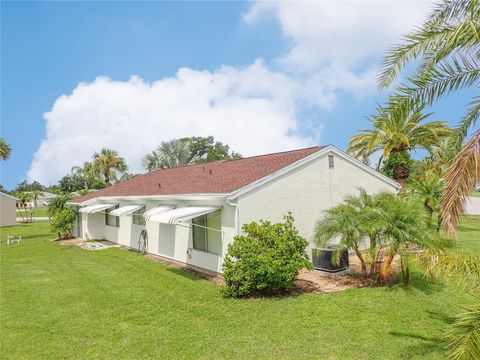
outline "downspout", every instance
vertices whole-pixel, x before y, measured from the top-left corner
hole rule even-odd
[[[227,198],[226,203],[229,205],[234,207],[235,209],[235,223],[236,235],[240,235],[239,222],[239,210],[238,199],[237,202],[232,202],[231,199]]]

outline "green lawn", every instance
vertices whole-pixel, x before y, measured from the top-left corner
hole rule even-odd
[[[33,209],[33,217],[48,217],[48,206],[38,206],[34,208]],[[19,210],[21,211],[17,211],[17,218],[21,218],[23,213],[24,214],[25,214],[23,210]],[[29,211],[28,214],[29,216]]]
[[[470,194],[469,195],[469,196],[476,197],[480,197],[480,191],[475,190],[471,190]]]
[[[452,285],[428,284],[419,273],[413,273],[412,288],[404,291],[399,285],[392,288],[365,288],[330,294],[307,294],[295,297],[237,300],[223,299],[218,286],[187,273],[155,262],[133,252],[117,248],[99,251],[87,251],[71,246],[62,246],[51,240],[47,221],[1,230],[1,357],[5,359],[66,359],[84,358],[107,359],[144,359],[151,358],[174,359],[278,358],[367,359],[444,359],[443,336],[452,316],[461,310],[460,305],[474,300]],[[460,228],[459,245],[479,253],[480,216],[464,222]],[[24,236],[21,245],[7,247],[5,241],[6,234],[16,234]]]

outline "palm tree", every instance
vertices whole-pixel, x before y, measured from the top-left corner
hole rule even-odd
[[[385,250],[386,256],[383,265],[381,275],[384,279],[389,276],[391,272],[391,265],[395,255],[399,253],[404,286],[408,288],[409,280],[409,262],[410,252],[409,248],[410,244],[414,244],[423,249],[430,249],[438,247],[436,241],[437,237],[433,234],[431,229],[427,224],[426,214],[416,198],[402,198],[389,194],[383,196],[383,200],[381,203],[381,210],[378,215],[382,218],[383,229],[382,227],[381,236],[387,245]]]
[[[71,168],[72,175],[82,177],[84,183],[84,187],[87,191],[89,187],[89,183],[99,175],[99,170],[94,162],[84,162],[83,166],[75,166]]]
[[[440,203],[444,188],[444,181],[434,172],[426,172],[423,176],[414,178],[411,179],[410,184],[414,194],[422,199],[424,207],[429,215],[431,222],[434,214],[438,214],[437,227],[437,232],[439,232],[443,220],[440,211]]]
[[[465,310],[461,313],[456,315],[453,322],[446,335],[448,341],[447,346],[449,358],[458,360],[469,359],[478,359],[480,352],[480,299],[478,296],[478,292],[480,284],[480,262],[477,256],[464,253],[450,254],[442,254],[427,252],[418,257],[419,263],[432,278],[442,277],[448,279],[454,277],[462,287],[462,291],[468,290],[472,291],[471,295],[475,298],[477,303],[473,305],[464,307]],[[472,292],[476,290],[477,296]]]
[[[366,262],[360,249],[360,244],[367,235],[365,231],[365,227],[362,223],[362,218],[358,210],[349,203],[347,198],[344,203],[337,206],[326,211],[325,217],[322,221],[318,222],[315,231],[315,238],[318,245],[323,247],[327,245],[330,240],[334,238],[340,238],[337,249],[340,250],[344,248],[353,249],[361,264],[362,275],[367,276],[367,269]]]
[[[123,157],[120,157],[117,151],[105,148],[103,148],[99,153],[95,153],[93,157],[93,166],[104,176],[104,181],[107,186],[111,184],[110,181],[116,179],[117,175],[117,172],[123,172],[127,170],[127,166],[125,161]]]
[[[440,98],[454,91],[469,87],[478,88],[480,84],[480,5],[479,0],[468,1],[445,1],[438,5],[423,24],[415,31],[405,36],[403,44],[391,50],[385,60],[379,80],[379,86],[383,88],[390,86],[396,79],[400,71],[411,61],[417,61],[419,65],[413,75],[409,77],[407,83],[398,85],[395,104],[422,104],[431,105]],[[455,133],[449,145],[449,157],[454,159],[446,179],[446,188],[443,201],[443,210],[447,231],[454,232],[466,198],[470,189],[467,185],[472,185],[472,179],[479,176],[477,161],[471,161],[463,157],[478,157],[478,149],[480,142],[480,131],[475,131],[465,145],[464,152],[460,150],[469,130],[475,126],[480,112],[480,96],[475,96],[468,107],[466,113],[455,129]]]
[[[380,275],[381,280],[387,278],[391,273],[391,265],[396,254],[400,254],[402,273],[405,286],[409,283],[409,253],[408,244],[413,243],[424,248],[433,248],[435,237],[426,222],[426,214],[416,199],[406,198],[401,198],[389,193],[382,193],[374,195],[369,195],[361,188],[359,196],[347,196],[343,203],[327,211],[324,219],[317,223],[315,234],[316,241],[320,246],[324,246],[332,239],[339,238],[339,246],[337,252],[346,247],[354,250],[362,265],[362,274],[367,275],[367,265],[370,265],[369,275],[373,277]],[[365,240],[369,242],[366,256],[360,249],[360,245]],[[383,261],[383,266],[380,270],[380,265]]]
[[[382,159],[389,159],[393,160],[392,172],[391,176],[404,187],[406,180],[410,174],[409,155],[409,151],[421,148],[431,151],[441,145],[442,140],[451,135],[452,132],[444,121],[425,121],[432,114],[423,114],[424,106],[411,107],[407,105],[394,107],[391,103],[386,107],[377,106],[377,114],[370,117],[371,129],[362,129],[360,134],[352,136],[347,151],[353,156],[357,158],[365,158],[376,152],[382,151]]]
[[[10,157],[11,152],[11,148],[8,143],[7,144],[3,138],[0,138],[0,158],[5,161],[6,160]]]
[[[149,171],[157,169],[164,169],[196,163],[198,159],[196,156],[192,156],[190,148],[186,142],[178,140],[171,140],[167,142],[163,142],[154,150],[143,158],[143,166]]]

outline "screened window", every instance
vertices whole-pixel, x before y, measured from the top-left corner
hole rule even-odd
[[[119,227],[119,217],[117,216],[110,215],[110,211],[113,209],[109,209],[105,210],[105,224],[108,226]],[[115,207],[118,208],[118,207],[119,206]]]
[[[219,255],[221,252],[222,247],[221,224],[221,212],[220,210],[192,219],[193,245],[193,249]]]
[[[144,218],[145,208],[141,208],[133,213],[132,216],[132,220],[133,224],[140,225],[145,225],[146,223]]]

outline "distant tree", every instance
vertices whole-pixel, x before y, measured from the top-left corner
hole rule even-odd
[[[33,208],[29,207],[27,207],[27,203],[28,203],[33,200],[32,199],[32,193],[30,192],[17,191],[13,194],[20,200],[17,203],[19,212],[22,218],[22,221],[27,222],[32,222],[33,214]]]
[[[77,191],[84,188],[84,184],[83,180],[80,176],[76,175],[65,175],[59,182],[59,188],[61,189],[62,193],[69,193]]]
[[[17,186],[16,189],[13,190],[16,192],[29,192],[38,190],[39,191],[44,191],[45,187],[38,182],[39,181],[33,181],[32,183],[28,183],[26,180],[22,180]]]
[[[11,148],[9,144],[5,142],[6,141],[2,138],[0,138],[0,159],[1,159],[5,161],[10,158],[11,152]]]
[[[98,178],[100,174],[100,170],[99,169],[94,162],[84,162],[83,166],[75,166],[71,168],[72,175],[76,175],[81,177],[83,180],[84,185],[84,189],[88,189],[91,182]]]
[[[118,180],[117,183],[125,181],[136,177],[142,174],[133,174],[126,172],[122,174]]]
[[[2,192],[7,194],[11,193],[9,191],[5,189],[5,188],[1,183],[0,186],[0,192]]]
[[[122,172],[127,171],[128,167],[127,166],[124,158],[119,156],[118,152],[115,150],[104,148],[98,153],[95,153],[93,157],[94,159],[93,163],[95,168],[103,175],[104,181],[107,186],[111,184],[111,180],[116,180],[118,172]]]
[[[190,149],[192,159],[196,158],[196,162],[209,162],[213,161],[224,160],[237,159],[242,157],[240,154],[233,151],[230,151],[230,147],[227,145],[215,140],[213,136],[209,136],[207,137],[197,137],[181,138],[180,141],[187,143]]]
[[[188,144],[184,141],[176,140],[175,139],[166,142],[162,142],[157,148],[143,158],[143,167],[149,171],[157,169],[165,169],[196,163],[197,159],[191,152]]]

